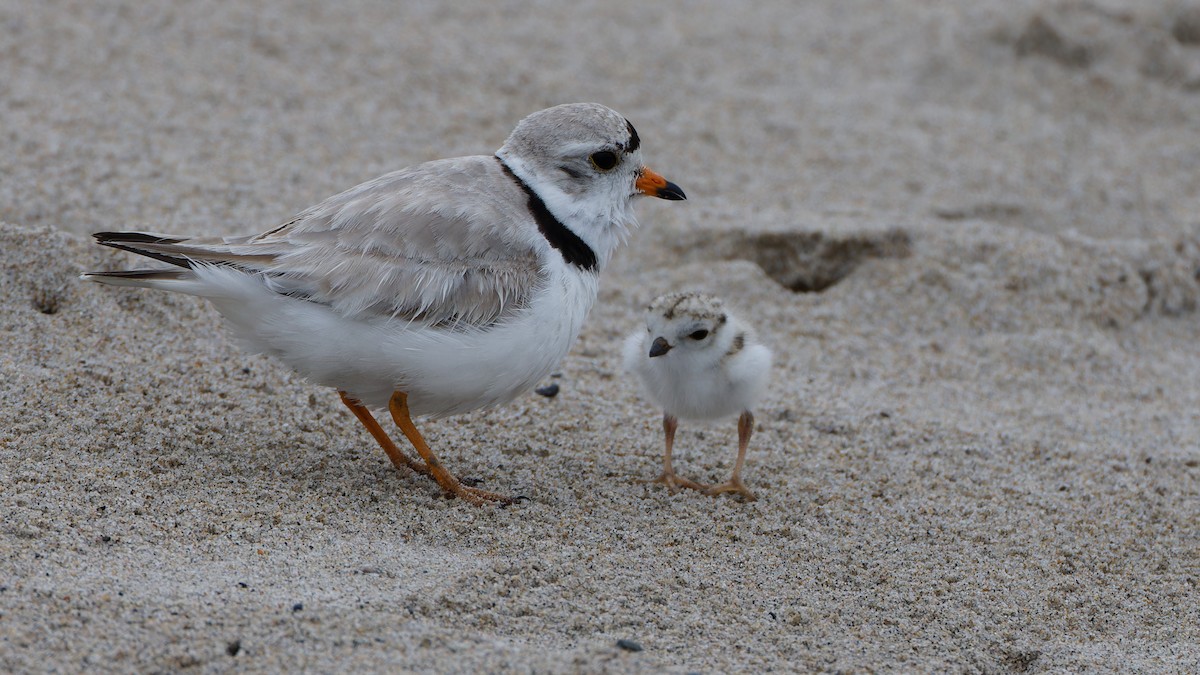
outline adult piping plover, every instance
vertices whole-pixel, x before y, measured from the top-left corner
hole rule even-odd
[[[750,500],[756,499],[742,481],[741,472],[754,421],[751,409],[764,391],[771,365],[771,350],[757,342],[751,329],[727,311],[719,298],[692,292],[661,295],[649,305],[646,314],[646,329],[636,331],[627,338],[624,348],[625,370],[637,374],[646,392],[664,411],[665,448],[662,474],[654,482],[663,483],[672,490],[679,486],[695,489],[709,495],[735,491]],[[738,454],[731,478],[723,484],[712,486],[697,483],[677,475],[672,468],[672,449],[679,418],[708,420],[723,418],[740,412],[738,423]]]
[[[412,422],[412,416],[442,417],[504,403],[533,388],[566,355],[597,295],[598,277],[635,220],[630,204],[635,196],[648,195],[670,200],[686,199],[681,189],[643,165],[639,138],[631,122],[599,103],[563,104],[523,118],[494,156],[473,156],[433,161],[382,176],[329,198],[262,235],[222,238],[193,238],[137,232],[107,232],[94,235],[99,243],[170,263],[170,267],[84,274],[98,283],[175,291],[209,298],[249,349],[274,355],[315,383],[333,387],[394,463],[432,476],[444,490],[474,503],[512,501],[499,494],[464,486],[440,463]],[[368,409],[385,407],[424,462],[410,458],[395,445]]]

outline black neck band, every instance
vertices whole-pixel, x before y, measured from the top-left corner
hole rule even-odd
[[[543,201],[530,186],[513,172],[498,156],[497,158],[504,172],[517,183],[528,196],[528,207],[538,226],[539,230],[553,248],[559,251],[566,262],[589,271],[595,271],[598,264],[595,253],[585,242],[569,229],[550,212]]]

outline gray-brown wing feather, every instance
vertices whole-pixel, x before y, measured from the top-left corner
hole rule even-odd
[[[163,235],[142,235],[140,240],[100,241],[179,265],[194,261],[235,266],[251,273],[261,273],[268,286],[277,292],[329,305],[344,316],[359,318],[388,317],[439,324],[482,325],[493,323],[526,305],[542,279],[535,230],[524,192],[504,174],[495,158],[479,156],[436,161],[386,175],[328,199],[263,235],[222,239],[181,239]]]

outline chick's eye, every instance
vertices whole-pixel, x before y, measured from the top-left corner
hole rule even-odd
[[[688,337],[694,340],[702,340],[707,337],[709,332],[703,329],[693,331]]]
[[[601,151],[593,154],[589,157],[590,162],[598,169],[604,171],[610,170],[616,166],[617,162],[617,157],[615,153],[610,151]]]

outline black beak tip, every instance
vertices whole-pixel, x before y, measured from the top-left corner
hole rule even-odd
[[[664,338],[658,336],[652,343],[649,353],[649,358],[657,357],[668,353],[672,347],[667,342]]]
[[[682,189],[677,185],[667,180],[666,185],[657,191],[656,196],[662,199],[676,201],[686,200],[686,196]]]

